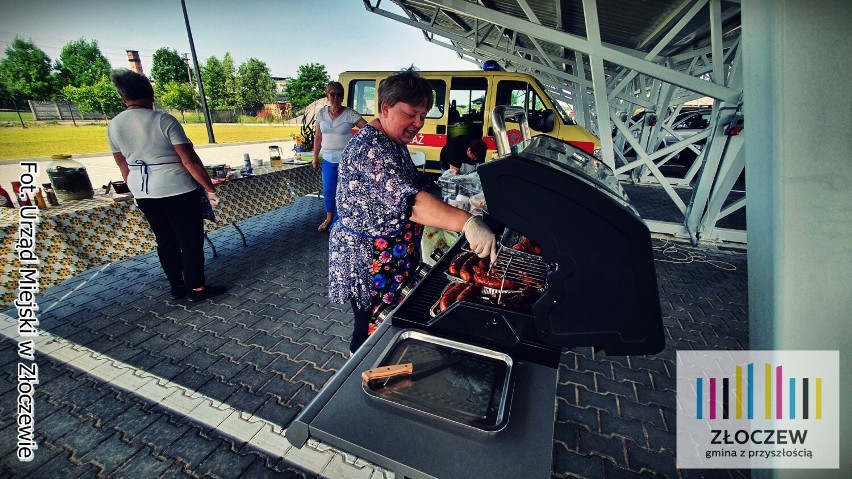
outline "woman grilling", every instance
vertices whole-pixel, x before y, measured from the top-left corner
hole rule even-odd
[[[329,299],[336,303],[351,302],[354,318],[354,330],[350,345],[351,356],[367,338],[372,314],[380,304],[395,304],[397,291],[418,263],[420,236],[423,225],[464,232],[472,250],[480,257],[495,256],[495,236],[480,218],[460,209],[447,205],[427,191],[429,184],[425,176],[420,175],[412,162],[407,146],[424,125],[424,120],[433,103],[431,84],[412,67],[388,77],[380,83],[378,93],[379,115],[358,132],[343,151],[339,166],[337,201],[338,220],[332,226],[329,244]]]

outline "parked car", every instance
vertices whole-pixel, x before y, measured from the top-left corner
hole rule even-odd
[[[711,107],[707,106],[694,107],[686,106],[681,109],[671,127],[677,136],[664,129],[658,149],[664,148],[705,130],[710,125]],[[643,110],[636,113],[631,117],[630,125],[635,125],[631,129],[637,139],[640,135],[643,128],[652,128],[657,120],[655,116],[645,119],[647,112]],[[671,167],[677,166],[681,169],[690,167],[696,158],[698,154],[690,148],[685,148],[666,163]],[[629,157],[636,157],[631,146],[625,144],[624,156]],[[701,150],[707,142],[705,138],[696,143],[695,147]],[[613,134],[617,133],[614,128]],[[637,129],[636,125],[641,125]]]

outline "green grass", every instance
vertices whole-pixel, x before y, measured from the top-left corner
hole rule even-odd
[[[87,122],[78,122],[78,126],[64,122],[28,122],[25,129],[21,127],[16,117],[15,122],[10,125],[5,125],[6,121],[0,120],[0,161],[47,157],[59,153],[76,154],[99,153],[110,153],[106,138],[106,123]],[[275,140],[275,141],[290,140],[292,134],[299,132],[299,125],[263,124],[213,124],[213,131],[217,144]],[[208,143],[206,127],[203,123],[188,123],[183,127],[194,145],[203,145]]]
[[[12,122],[16,126],[20,127],[20,119],[17,112],[11,111],[0,111],[0,124],[4,124],[8,122]],[[20,117],[26,122],[33,121],[33,114],[30,112],[21,112]]]

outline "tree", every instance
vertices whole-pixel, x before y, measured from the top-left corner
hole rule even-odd
[[[151,75],[159,96],[160,88],[172,82],[190,84],[188,73],[187,66],[182,57],[173,49],[162,47],[155,52],[153,56],[151,71]]]
[[[250,58],[245,63],[241,64],[238,70],[238,79],[240,104],[243,108],[256,109],[262,106],[262,104],[273,101],[275,96],[275,84],[271,76],[270,70],[264,62],[254,58]]]
[[[314,101],[325,96],[325,88],[330,79],[328,74],[324,65],[311,63],[302,65],[298,68],[297,77],[288,83],[287,90],[287,96],[292,106],[294,113],[302,110]]]
[[[85,85],[77,87],[70,85],[63,88],[62,92],[65,97],[76,104],[82,113],[97,111],[102,113],[105,119],[123,110],[125,106],[108,77],[104,75],[95,83],[91,85]]]
[[[209,108],[213,110],[220,110],[231,108],[227,101],[226,82],[225,70],[222,63],[216,56],[210,56],[201,68],[204,88]]]
[[[16,37],[11,44],[5,51],[6,58],[0,60],[0,81],[4,86],[10,98],[18,100],[28,99],[39,100],[47,100],[51,98],[54,90],[51,74],[51,59],[31,41],[26,41]]]
[[[223,59],[222,64],[225,75],[225,97],[222,103],[223,108],[230,109],[237,108],[239,104],[239,92],[237,74],[236,68],[232,57],[229,52],[226,52]]]
[[[60,90],[69,85],[77,87],[96,84],[104,75],[109,76],[111,69],[110,63],[101,52],[95,39],[89,42],[82,38],[70,42],[62,48],[59,59],[55,63],[57,85]]]
[[[185,123],[185,118],[184,114],[185,110],[197,108],[198,104],[198,95],[193,87],[185,83],[170,82],[161,88],[161,92],[158,96],[158,103],[179,110],[181,114],[183,123]]]

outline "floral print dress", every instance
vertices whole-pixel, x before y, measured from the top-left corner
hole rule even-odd
[[[336,303],[344,303],[355,298],[360,309],[374,311],[380,304],[395,304],[398,286],[407,279],[412,269],[419,261],[419,242],[422,226],[410,220],[415,194],[428,188],[428,180],[419,174],[412,162],[406,146],[394,143],[382,132],[367,124],[347,145],[340,160],[337,196],[337,211],[339,218],[331,228],[329,243],[329,300]]]

